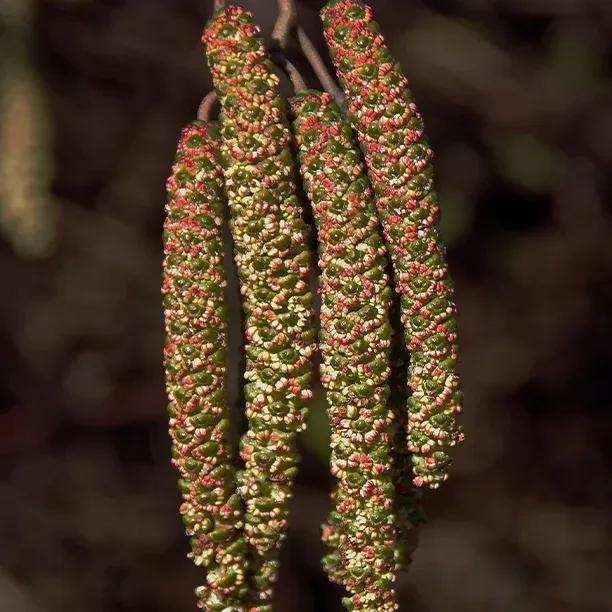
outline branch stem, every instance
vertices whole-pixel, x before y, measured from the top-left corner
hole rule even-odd
[[[199,106],[197,114],[197,118],[202,121],[209,121],[213,110],[218,100],[217,92],[214,90],[204,96]]]
[[[294,33],[303,53],[324,89],[340,104],[344,98],[342,92],[331,75],[318,51],[304,30],[299,26],[297,18],[297,8],[295,0],[277,0],[279,14],[272,33],[273,45],[285,52],[290,36]],[[280,65],[284,70],[290,66]]]
[[[308,88],[304,79],[297,67],[290,61],[288,59],[282,51],[278,50],[271,50],[270,52],[272,60],[287,76],[291,82],[291,83],[296,94],[307,90]]]
[[[335,99],[338,104],[342,103],[344,99],[344,95],[325,65],[324,61],[313,43],[301,26],[297,30],[297,38],[303,53],[325,90]]]
[[[279,14],[272,33],[272,40],[283,50],[286,48],[289,38],[297,25],[297,8],[294,0],[278,0],[278,6]]]

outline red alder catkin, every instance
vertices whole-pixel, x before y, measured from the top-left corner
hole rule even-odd
[[[271,609],[272,587],[277,578],[279,550],[287,528],[288,507],[298,463],[297,436],[305,427],[305,401],[311,397],[311,362],[315,337],[311,314],[312,296],[308,284],[310,256],[307,247],[307,234],[297,190],[289,127],[285,114],[285,104],[278,92],[278,78],[272,73],[267,54],[250,14],[238,7],[229,7],[217,13],[207,28],[204,38],[208,60],[222,109],[221,115],[225,180],[231,214],[231,227],[245,315],[246,345],[245,400],[249,427],[241,443],[241,454],[246,467],[239,477],[239,491],[246,503],[245,530],[250,549],[255,597],[252,608],[263,612]]]
[[[338,106],[327,93],[308,91],[300,94],[291,102],[295,117],[294,126],[305,189],[311,202],[319,237],[321,316],[321,381],[327,393],[331,426],[331,472],[338,479],[329,525],[324,527],[324,538],[334,549],[323,562],[331,578],[345,586],[351,595],[342,601],[348,609],[391,611],[397,609],[393,589],[398,549],[390,446],[392,413],[388,406],[389,351],[392,331],[388,319],[391,291],[386,271],[385,248],[369,183],[360,153],[353,141],[353,135]]]
[[[408,447],[412,454],[414,483],[435,488],[448,477],[449,449],[464,438],[455,416],[460,412],[461,396],[457,371],[456,315],[452,286],[437,228],[439,209],[433,183],[432,152],[423,130],[423,123],[415,105],[405,77],[391,55],[369,8],[356,0],[333,0],[322,11],[325,36],[339,78],[347,96],[347,114],[358,135],[376,197],[376,203],[393,263],[396,288],[401,295],[402,315],[410,357],[408,383],[411,393],[409,400]]]
[[[196,590],[202,609],[213,612],[227,609],[227,605],[240,606],[245,593],[245,543],[242,533],[243,516],[241,499],[237,494],[230,439],[225,383],[227,328],[224,285],[222,226],[224,201],[222,168],[218,157],[221,146],[218,130],[214,124],[197,121],[184,128],[179,142],[175,165],[167,184],[167,213],[164,229],[163,293],[166,331],[165,364],[173,460],[180,473],[179,485],[183,496],[181,513],[190,541],[194,563],[206,569],[206,584]]]

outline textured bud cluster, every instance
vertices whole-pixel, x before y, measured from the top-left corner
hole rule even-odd
[[[280,548],[287,530],[289,502],[298,468],[297,436],[305,429],[306,403],[311,397],[312,363],[316,337],[309,280],[311,258],[298,184],[298,166],[311,207],[319,241],[321,382],[326,391],[331,427],[331,472],[336,481],[331,512],[322,534],[330,549],[323,562],[329,577],[348,591],[343,603],[348,610],[388,612],[398,609],[394,591],[395,574],[407,565],[416,546],[423,486],[436,487],[447,478],[448,450],[464,436],[455,422],[461,398],[456,371],[457,350],[452,289],[437,228],[438,207],[433,186],[431,151],[405,79],[389,53],[370,9],[356,0],[332,0],[322,12],[327,42],[347,97],[346,113],[327,93],[307,89],[303,78],[281,49],[296,11],[291,0],[278,0],[282,13],[275,29],[277,44],[273,56],[297,90],[289,108],[278,92],[279,81],[251,14],[238,7],[221,8],[207,25],[203,39],[215,89],[200,108],[199,117],[208,117],[218,97],[221,108],[218,124],[198,119],[183,131],[168,188],[163,289],[167,338],[165,360],[173,460],[180,473],[181,510],[195,563],[205,569],[205,584],[197,589],[200,607],[211,612],[271,612]],[[244,316],[244,399],[248,427],[240,440],[240,457],[233,458],[225,384],[227,333],[223,237],[225,206],[229,208],[229,224]],[[311,63],[329,91],[341,95],[319,58]],[[299,43],[310,60],[313,46]]]
[[[240,477],[239,490],[246,504],[245,534],[251,547],[253,580],[257,596],[252,608],[259,610],[270,610],[271,588],[277,576],[279,547],[287,527],[288,503],[297,469],[297,434],[305,428],[304,401],[311,397],[311,361],[315,336],[311,319],[312,296],[308,286],[309,256],[306,243],[307,235],[297,195],[289,128],[284,112],[284,102],[278,92],[278,78],[271,72],[266,53],[250,14],[239,8],[230,7],[219,13],[207,28],[204,39],[214,84],[220,99],[226,186],[231,214],[231,224],[245,316],[247,362],[245,396],[249,428],[241,442],[241,454],[246,466]]]
[[[408,449],[413,453],[414,484],[435,487],[447,479],[448,449],[462,439],[463,435],[454,420],[460,409],[461,396],[456,369],[457,357],[455,311],[452,295],[452,287],[437,229],[438,209],[431,164],[432,153],[423,131],[423,124],[412,98],[407,81],[389,51],[369,8],[356,0],[333,0],[322,11],[326,40],[341,83],[348,97],[347,112],[358,133],[367,164],[369,176],[376,193],[376,202],[393,263],[396,286],[402,297],[402,319],[410,352],[408,382],[411,392],[409,403]]]
[[[179,483],[183,498],[181,513],[190,540],[194,562],[206,569],[206,583],[197,592],[202,608],[210,611],[225,610],[228,604],[239,606],[245,590],[244,554],[246,546],[242,537],[242,504],[236,492],[235,472],[232,464],[224,379],[226,356],[226,318],[225,314],[222,228],[224,199],[222,170],[218,157],[221,142],[215,125],[195,121],[184,130],[179,143],[175,166],[167,184],[168,198],[164,237],[165,256],[163,285],[166,331],[165,362],[173,459],[181,478]]]
[[[352,140],[352,134],[338,107],[328,94],[306,92],[294,99],[292,105],[296,118],[294,124],[303,179],[313,210],[319,237],[321,316],[321,381],[328,394],[332,432],[331,471],[338,481],[330,524],[324,528],[324,537],[335,549],[324,561],[331,578],[346,586],[352,596],[344,602],[351,610],[396,610],[392,586],[395,566],[395,518],[393,510],[394,488],[391,476],[390,430],[392,414],[387,405],[391,329],[388,318],[391,291],[385,269],[385,248],[379,228],[371,190],[359,152]]]

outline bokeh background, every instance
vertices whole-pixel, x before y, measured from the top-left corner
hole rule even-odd
[[[467,442],[458,450],[451,481],[426,500],[428,518],[412,568],[397,582],[403,610],[418,612],[600,612],[612,610],[612,424],[610,398],[612,375],[612,228],[610,178],[612,155],[612,2],[605,0],[373,0],[372,4],[392,47],[410,78],[435,150],[445,237],[459,305]],[[0,4],[0,318],[0,609],[9,612],[187,612],[194,609],[192,590],[200,575],[185,557],[186,543],[177,511],[179,500],[169,456],[161,359],[163,339],[160,281],[164,187],[179,132],[211,85],[198,38],[213,2],[197,0],[3,0]],[[313,402],[277,599],[277,611],[339,611],[340,590],[329,585],[320,567],[319,525],[328,511],[327,428],[321,395]],[[317,13],[322,1],[300,1],[300,21],[322,49]],[[274,17],[274,1],[245,1],[269,35]]]

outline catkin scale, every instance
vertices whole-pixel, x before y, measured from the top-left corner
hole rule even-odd
[[[301,216],[301,206],[297,196],[289,129],[284,104],[278,93],[278,79],[271,71],[267,55],[249,13],[238,7],[229,7],[218,13],[208,26],[203,37],[215,87],[220,98],[225,180],[231,214],[231,227],[245,316],[246,354],[245,389],[246,411],[249,427],[241,442],[241,455],[246,467],[239,477],[239,491],[246,503],[245,530],[252,558],[252,579],[256,596],[251,606],[255,610],[271,610],[272,585],[277,577],[279,548],[287,528],[288,504],[298,464],[297,434],[305,428],[305,401],[311,398],[311,361],[315,337],[311,319],[312,296],[308,286],[309,259],[306,227]]]
[[[371,192],[361,157],[339,107],[326,93],[307,91],[293,98],[294,127],[305,190],[311,202],[319,237],[321,316],[320,346],[322,355],[321,380],[327,393],[331,426],[331,471],[338,481],[332,500],[334,507],[322,534],[333,550],[323,561],[331,579],[345,586],[351,595],[343,600],[349,610],[397,610],[393,590],[398,552],[390,446],[392,414],[387,405],[391,329],[388,320],[390,293],[385,267],[385,251]]]
[[[242,536],[242,504],[237,492],[232,456],[224,378],[227,346],[227,323],[225,313],[222,227],[224,200],[222,170],[218,156],[221,143],[217,126],[197,120],[183,130],[178,147],[175,164],[167,184],[167,212],[164,229],[163,285],[166,343],[164,354],[173,461],[180,474],[179,485],[184,499],[180,509],[192,549],[190,555],[196,564],[206,569],[206,584],[196,590],[200,605],[204,610],[221,611],[229,605],[239,606],[245,593],[245,543]]]
[[[414,484],[434,488],[448,478],[449,448],[463,439],[463,433],[456,423],[456,414],[460,412],[461,396],[457,373],[456,315],[452,286],[437,228],[439,214],[431,164],[432,152],[423,131],[423,123],[415,105],[406,79],[390,54],[369,7],[356,0],[332,0],[322,11],[325,36],[340,82],[347,95],[347,113],[358,135],[376,197],[376,202],[393,263],[396,287],[401,296],[402,316],[410,358],[408,382],[411,393],[409,400],[408,448],[412,454]]]

